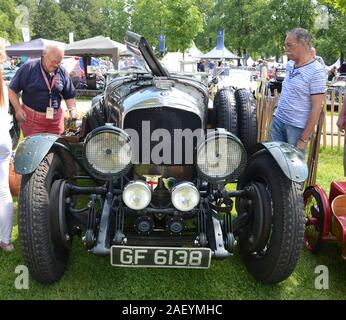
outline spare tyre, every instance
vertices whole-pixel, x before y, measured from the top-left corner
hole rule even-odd
[[[257,122],[257,115],[256,102],[254,97],[251,92],[245,89],[239,89],[235,91],[235,95],[236,105],[238,117],[238,131],[239,137],[245,148],[248,152],[252,146],[257,142],[258,129]]]
[[[230,88],[223,88],[217,92],[214,98],[213,106],[215,111],[216,117],[216,128],[223,128],[232,133],[236,135],[238,134],[238,119],[236,103],[234,95],[234,91]]]

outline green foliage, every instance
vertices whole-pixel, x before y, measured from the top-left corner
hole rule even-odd
[[[166,0],[153,0],[149,1],[145,0],[137,0],[133,5],[131,13],[131,30],[145,36],[149,43],[154,47],[158,47],[158,35],[165,32],[166,28],[165,21],[167,15]]]
[[[225,46],[241,55],[247,51],[253,57],[274,55],[281,56],[283,52],[282,47],[287,31],[296,27],[312,28],[314,21],[314,9],[310,0],[220,0],[215,2],[216,5],[206,11],[208,24],[203,33],[199,34],[196,43],[204,49],[207,43],[210,50],[215,45],[217,29],[225,28]],[[214,41],[207,40],[212,38]]]
[[[346,0],[322,0],[316,1],[304,0],[147,0],[9,0],[0,2],[0,36],[4,37],[13,43],[22,41],[21,30],[14,27],[15,21],[20,13],[14,11],[17,5],[27,5],[30,14],[29,19],[32,38],[43,37],[67,42],[69,32],[74,32],[76,41],[98,35],[108,36],[117,41],[123,42],[126,30],[130,29],[145,36],[154,47],[158,48],[158,35],[163,33],[166,37],[166,46],[169,51],[179,50],[183,52],[194,41],[199,48],[206,51],[216,46],[217,30],[225,28],[225,46],[239,55],[249,53],[253,58],[275,56],[280,57],[283,53],[282,47],[287,31],[296,27],[302,27],[311,31],[318,54],[322,56],[328,64],[332,63],[342,54],[346,55],[346,33],[341,31],[346,30]],[[328,12],[328,25],[326,29],[319,28],[316,22],[319,18],[319,5],[326,5]]]
[[[321,0],[323,1],[318,1],[322,4],[326,4],[342,12],[345,12],[346,10],[346,0]]]
[[[104,34],[104,18],[101,12],[101,8],[102,0],[60,0],[60,5],[59,3],[60,10],[66,14],[69,21],[69,25],[67,25],[65,30],[65,34],[69,32],[74,32],[76,41]]]
[[[119,42],[123,42],[126,32],[129,28],[130,20],[128,10],[129,9],[126,4],[128,2],[125,0],[103,0],[101,3],[101,13],[103,17],[104,23],[103,21],[104,27],[103,34],[110,37],[111,39]]]
[[[334,63],[340,55],[341,52],[346,53],[346,33],[340,30],[345,30],[346,26],[346,12],[344,13],[334,10],[334,13],[331,9],[331,11],[328,28],[327,30],[320,30],[317,34],[317,46],[318,54],[325,58],[326,62],[330,64]]]
[[[196,5],[194,0],[176,0],[174,1],[168,1],[166,8],[167,8],[166,25],[167,27],[165,31],[167,44],[169,51],[175,51],[180,50],[183,52],[190,47],[192,39],[196,36],[198,32],[202,31],[203,25],[203,16]]]
[[[318,52],[325,60],[327,64],[331,64],[335,62],[340,55],[340,53],[346,53],[346,33],[341,31],[346,30],[346,11],[341,11],[333,7],[329,6],[328,9],[329,14],[328,19],[328,28],[324,30],[318,30],[316,37],[316,45]]]
[[[35,37],[40,38],[53,39],[58,41],[67,42],[68,38],[68,34],[69,30],[73,27],[73,24],[65,12],[61,10],[57,2],[50,0],[40,0],[37,9],[32,26]]]
[[[159,34],[164,34],[166,37],[166,46],[169,51],[174,51],[179,50],[183,52],[190,46],[192,41],[197,34],[199,32],[203,30],[203,15],[198,8],[195,0],[178,0],[174,1],[166,0],[155,0],[151,1],[143,0],[139,0],[134,3],[132,10],[131,21],[132,30],[145,36],[150,43],[156,48],[158,45],[158,38]]]
[[[14,0],[8,0],[4,1],[0,1],[0,36],[10,42],[15,42],[20,41],[21,37],[21,30],[15,27],[15,22],[18,16],[18,13],[14,10],[16,10],[16,4]]]

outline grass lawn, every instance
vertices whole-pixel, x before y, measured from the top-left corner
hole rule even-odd
[[[212,260],[211,268],[207,270],[120,268],[111,267],[109,257],[103,257],[95,256],[86,252],[80,239],[75,239],[69,262],[69,269],[58,283],[48,286],[44,286],[30,279],[29,290],[16,290],[14,284],[16,277],[15,268],[23,263],[18,235],[18,228],[15,222],[13,237],[16,250],[12,253],[0,252],[0,299],[147,299],[165,299],[170,300],[181,299],[185,300],[192,299],[225,299],[346,299],[346,261],[342,260],[340,255],[341,249],[338,244],[332,243],[325,246],[321,254],[317,256],[311,255],[305,248],[295,271],[289,279],[277,285],[271,286],[261,284],[252,278],[245,269],[238,251],[231,257],[223,261]],[[343,180],[342,153],[328,149],[323,149],[320,154],[318,177],[318,183],[328,192],[331,180]],[[326,265],[329,270],[329,290],[315,290],[315,268],[319,265]]]

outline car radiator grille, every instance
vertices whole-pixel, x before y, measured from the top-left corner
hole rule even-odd
[[[165,148],[170,148],[170,158],[164,157],[164,165],[185,164],[190,164],[191,155],[185,154],[185,139],[181,139],[182,143],[177,142],[174,138],[175,129],[180,129],[182,130],[189,129],[193,132],[197,129],[201,129],[201,120],[196,114],[189,112],[169,107],[162,107],[156,108],[141,109],[129,112],[124,119],[124,129],[134,129],[138,133],[139,139],[139,146],[137,150],[138,154],[138,163],[144,163],[157,164],[153,158],[148,159],[148,148],[150,152],[159,144]],[[171,143],[168,145],[162,142],[163,138],[158,141],[151,141],[152,133],[158,129],[165,129],[169,134]],[[177,152],[176,148],[180,148],[182,157],[181,160],[177,162],[174,156]],[[193,147],[187,149],[193,155],[197,142],[197,138],[193,138]],[[147,128],[150,123],[150,133],[149,138],[142,129],[142,125]],[[163,155],[162,150],[160,155]],[[156,150],[161,148],[158,147]]]

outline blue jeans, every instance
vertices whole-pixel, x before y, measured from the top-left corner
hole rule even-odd
[[[303,128],[299,128],[282,122],[274,116],[272,122],[270,130],[270,141],[279,141],[286,142],[295,146],[304,130]]]

